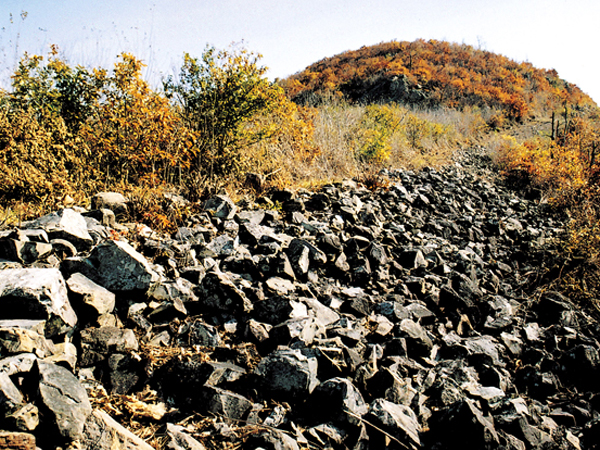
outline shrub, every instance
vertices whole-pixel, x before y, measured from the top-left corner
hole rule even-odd
[[[130,54],[122,53],[110,74],[103,71],[96,71],[100,87],[100,95],[94,105],[93,113],[81,128],[80,136],[89,147],[95,167],[101,169],[95,171],[98,180],[107,183],[140,183],[152,185],[179,181],[188,173],[194,152],[190,145],[186,145],[187,134],[178,116],[165,97],[151,90],[149,84],[141,78],[142,62]]]
[[[264,76],[266,69],[258,65],[259,55],[255,55],[244,49],[238,50],[218,51],[213,47],[208,47],[203,54],[201,61],[185,53],[182,67],[178,78],[169,77],[163,85],[167,96],[175,101],[185,125],[193,132],[193,147],[197,157],[194,163],[194,169],[211,176],[234,175],[245,169],[247,161],[243,150],[256,143],[274,136],[278,130],[274,123],[267,123],[256,119],[259,114],[272,113],[284,100],[283,90],[270,82]]]
[[[73,192],[77,183],[82,179],[84,170],[79,163],[81,155],[79,147],[69,134],[63,120],[55,115],[40,113],[30,108],[22,109],[12,109],[5,103],[0,109],[0,168],[3,178],[0,189],[0,196],[6,199],[18,199],[37,202],[46,201],[49,196],[61,196]]]

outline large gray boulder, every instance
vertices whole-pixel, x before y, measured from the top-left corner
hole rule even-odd
[[[237,208],[233,202],[228,196],[224,195],[218,195],[206,201],[204,205],[204,209],[213,217],[226,220],[231,219],[234,217],[237,211]]]
[[[316,358],[306,356],[299,350],[281,349],[283,350],[276,350],[260,361],[254,372],[259,378],[265,392],[274,397],[286,401],[290,401],[305,398],[316,388],[319,383],[317,376],[318,363]]]
[[[80,273],[75,273],[68,278],[66,283],[70,292],[74,307],[83,314],[99,316],[113,312],[115,305],[115,294],[95,283],[91,280]]]
[[[3,315],[5,319],[39,319],[46,320],[46,336],[50,337],[67,332],[73,328],[77,322],[77,317],[69,301],[64,278],[58,269],[48,268],[38,269],[30,268],[3,270],[0,279],[0,307],[4,311]]]
[[[37,367],[39,374],[39,384],[38,391],[40,400],[46,412],[45,417],[53,421],[53,430],[65,439],[74,440],[79,439],[82,435],[85,422],[92,411],[91,405],[85,389],[70,371],[61,366],[37,360]],[[47,420],[45,425],[50,426]]]
[[[391,402],[384,399],[377,399],[370,404],[368,418],[370,422],[378,426],[402,443],[408,443],[411,448],[417,448],[421,446],[420,439],[421,426],[415,413],[409,407]]]
[[[147,291],[152,284],[160,280],[160,276],[155,272],[145,257],[134,249],[131,245],[124,241],[107,240],[93,249],[87,260],[95,269],[95,272],[90,272],[85,274],[93,277],[94,281],[111,291],[131,291],[140,290]]]
[[[93,244],[93,240],[87,229],[87,224],[83,216],[72,209],[66,208],[49,214],[34,220],[22,223],[21,227],[27,229],[41,229],[46,231],[50,239],[64,239],[74,244],[78,251],[84,251],[89,249]]]
[[[128,212],[128,205],[129,203],[128,199],[119,193],[113,192],[101,192],[94,195],[91,200],[92,209],[100,210],[103,209],[107,209],[112,211],[116,217],[120,219],[126,216]]]

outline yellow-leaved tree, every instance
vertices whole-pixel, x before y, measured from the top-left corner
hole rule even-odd
[[[218,50],[213,47],[207,47],[200,60],[185,53],[182,67],[179,76],[167,78],[164,83],[165,93],[180,110],[180,114],[192,137],[191,146],[196,157],[192,167],[198,176],[217,177],[236,176],[258,164],[257,155],[249,150],[258,143],[277,139],[286,130],[292,129],[310,133],[310,126],[298,126],[303,120],[296,106],[287,99],[282,88],[268,80],[265,75],[267,68],[257,65],[261,55],[254,54],[245,49],[233,46],[227,50]],[[265,116],[277,117],[277,120],[264,120]]]
[[[143,64],[131,54],[122,53],[111,74],[101,69],[95,72],[102,86],[101,93],[97,100],[94,116],[88,119],[81,131],[82,137],[89,146],[96,164],[100,169],[97,173],[111,182],[120,181],[127,183],[149,183],[154,186],[159,183],[177,181],[190,168],[191,149],[184,144],[186,132],[178,116],[165,97],[150,89],[148,82],[142,79],[141,72]]]

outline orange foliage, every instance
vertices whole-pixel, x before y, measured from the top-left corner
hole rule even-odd
[[[436,41],[417,40],[413,42],[388,42],[347,52],[322,60],[281,82],[289,96],[298,101],[309,98],[308,93],[322,95],[336,91],[348,97],[349,89],[366,82],[381,79],[390,80],[399,75],[405,75],[412,88],[417,88],[417,83],[428,96],[428,101],[431,106],[440,105],[453,107],[476,106],[502,110],[509,119],[520,121],[539,111],[552,110],[566,103],[581,106],[594,105],[593,101],[575,86],[560,79],[555,70],[536,69],[529,63],[518,63],[504,56],[481,50],[477,50],[468,45]]]

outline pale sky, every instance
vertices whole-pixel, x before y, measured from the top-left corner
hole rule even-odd
[[[286,77],[321,59],[349,50],[392,40],[404,41],[436,39],[468,44],[478,48],[502,54],[517,61],[527,61],[540,68],[556,69],[562,78],[574,83],[600,104],[600,58],[597,51],[600,40],[600,0],[279,0],[0,0],[0,76],[3,86],[23,51],[45,55],[50,44],[56,44],[72,64],[111,67],[115,56],[122,51],[132,52],[147,64],[146,78],[157,84],[160,76],[177,73],[184,51],[199,58],[207,44],[225,49],[230,43],[243,41],[246,48],[263,56],[261,63],[269,68],[269,78]],[[21,12],[27,12],[27,18],[21,19]]]

